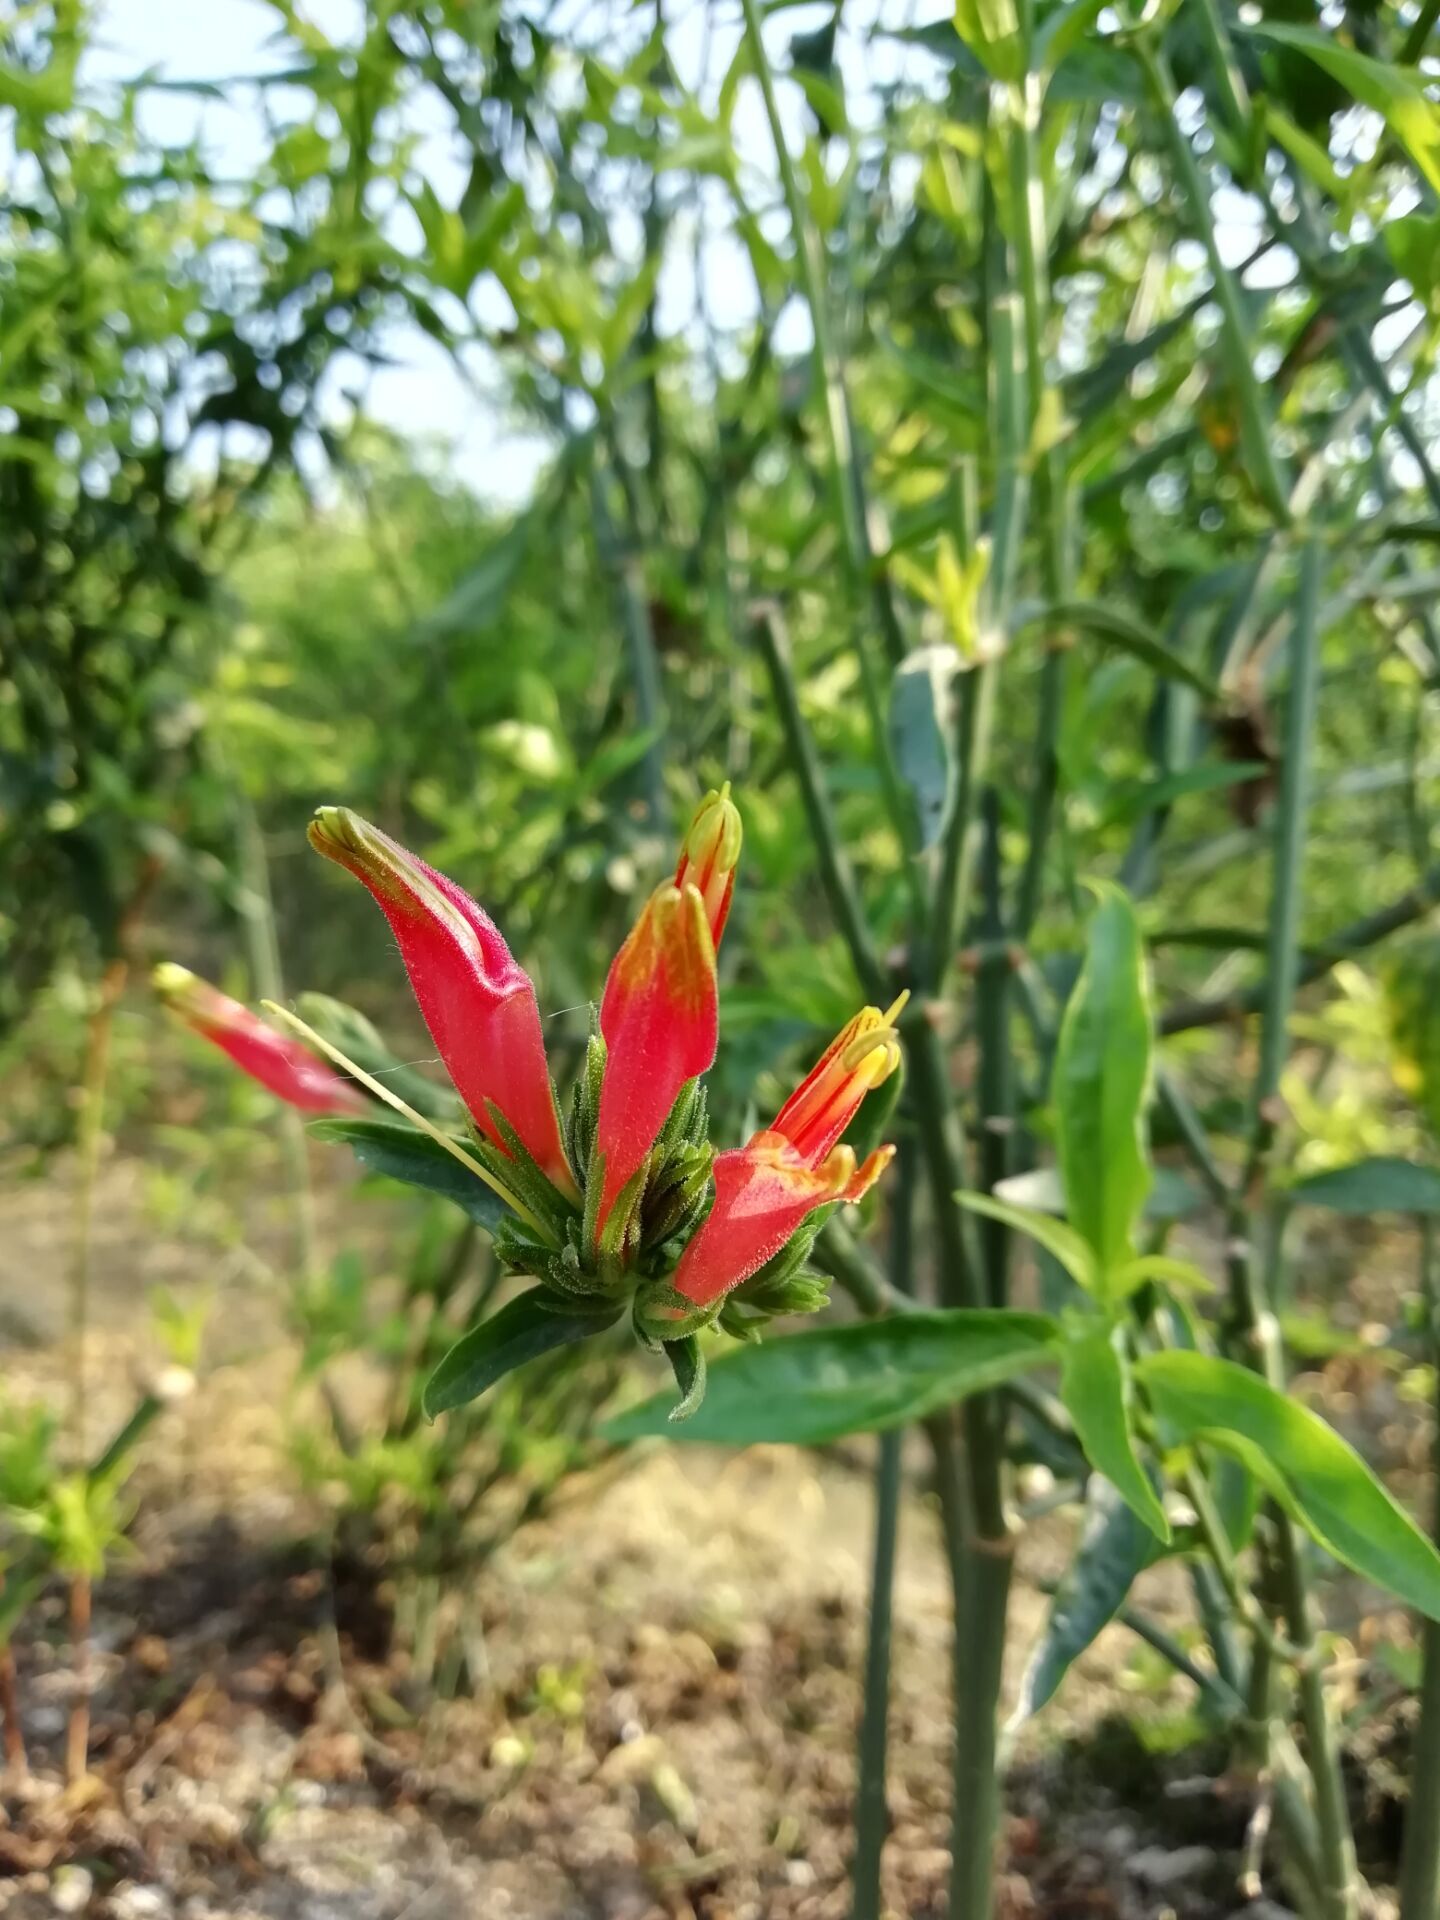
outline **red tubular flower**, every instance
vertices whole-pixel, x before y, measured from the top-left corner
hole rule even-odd
[[[729,910],[743,835],[741,820],[726,786],[707,795],[694,814],[682,844],[674,883],[657,888],[612,964],[601,1006],[600,1027],[608,1051],[597,1120],[595,1153],[605,1159],[597,1222],[603,1226],[618,1195],[640,1168],[686,1082],[707,1071],[714,1059],[718,1040],[718,992],[714,958]]]
[[[707,1306],[766,1265],[816,1207],[839,1201],[856,1202],[869,1190],[893,1157],[894,1147],[878,1147],[858,1169],[852,1148],[837,1144],[867,1093],[887,1079],[899,1064],[900,1045],[893,1023],[908,996],[902,995],[886,1013],[867,1006],[848,1023],[780,1111],[771,1127],[755,1134],[746,1146],[717,1156],[714,1163],[715,1197],[710,1213],[685,1250],[674,1277],[674,1288],[698,1306]]]
[[[159,996],[195,1031],[225,1052],[245,1073],[292,1106],[317,1114],[367,1113],[372,1105],[358,1087],[312,1055],[300,1042],[277,1033],[242,1005],[179,965],[165,962],[154,970],[153,981]]]
[[[685,1083],[707,1070],[714,1060],[718,1037],[718,997],[714,950],[701,894],[695,886],[657,888],[612,964],[601,1005],[600,1026],[608,1050],[598,1109],[595,1154],[605,1159],[597,1222],[603,1226],[618,1195],[640,1168]]]
[[[347,808],[323,807],[309,826],[309,839],[317,851],[359,877],[384,912],[398,944],[420,1009],[450,1076],[481,1132],[502,1151],[506,1150],[489,1108],[493,1104],[549,1179],[566,1194],[578,1197],[562,1142],[533,983],[512,956],[494,923],[464,891]]]

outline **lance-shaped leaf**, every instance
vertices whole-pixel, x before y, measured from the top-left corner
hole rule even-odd
[[[1427,94],[1430,76],[1421,70],[1371,58],[1340,42],[1332,32],[1296,25],[1265,23],[1249,28],[1252,33],[1303,54],[1331,75],[1354,99],[1382,116],[1433,188],[1440,192],[1440,109]]]
[[[1146,1391],[1166,1445],[1207,1443],[1234,1454],[1278,1502],[1332,1556],[1428,1617],[1440,1620],[1440,1554],[1351,1447],[1312,1410],[1276,1391],[1257,1375],[1232,1362],[1196,1352],[1171,1351],[1149,1355],[1136,1362],[1135,1375]]]
[[[1045,1628],[1032,1653],[1023,1676],[1012,1726],[1017,1726],[1051,1701],[1073,1662],[1083,1654],[1124,1605],[1136,1577],[1162,1551],[1159,1540],[1122,1499],[1110,1479],[1096,1473],[1088,1483],[1084,1525],[1076,1553],[1055,1594]]]
[[[619,1309],[585,1313],[568,1310],[559,1297],[535,1287],[512,1300],[464,1336],[445,1355],[427,1381],[423,1396],[423,1409],[429,1419],[474,1400],[509,1372],[544,1353],[584,1340],[612,1325],[618,1317]]]
[[[1010,1204],[991,1195],[962,1190],[955,1197],[971,1211],[996,1220],[1032,1239],[1055,1259],[1081,1288],[1092,1293],[1096,1291],[1098,1277],[1097,1264],[1093,1248],[1074,1228],[1046,1211]]]
[[[669,1432],[674,1438],[730,1445],[766,1443],[822,1444],[852,1432],[884,1430],[920,1418],[937,1408],[998,1385],[1058,1357],[1059,1324],[1045,1316],[1000,1309],[963,1309],[951,1311],[919,1311],[849,1326],[821,1328],[745,1347],[710,1367],[705,1401],[681,1428],[670,1427],[674,1395],[665,1392],[614,1419],[605,1430],[609,1439],[626,1441]]]
[[[1146,1527],[1164,1543],[1170,1540],[1170,1527],[1149,1478],[1135,1451],[1132,1428],[1132,1396],[1127,1366],[1108,1329],[1100,1328],[1067,1340],[1061,1369],[1061,1396],[1074,1422],[1078,1439],[1092,1467],[1105,1476]]]
[[[1394,1212],[1433,1217],[1440,1214],[1440,1170],[1393,1156],[1376,1156],[1342,1167],[1328,1170],[1299,1181],[1287,1191],[1291,1204],[1316,1206],[1343,1214],[1363,1217],[1379,1212]]]
[[[1057,1145],[1069,1220],[1095,1252],[1102,1294],[1108,1274],[1130,1257],[1132,1232],[1142,1213],[1152,1180],[1145,1134],[1145,1111],[1150,1089],[1152,1023],[1146,963],[1133,906],[1121,889],[1106,885],[1090,922],[1085,963],[1066,1009],[1057,1050],[1052,1089],[1056,1117]]]
[[[349,1146],[361,1164],[369,1170],[442,1197],[461,1207],[470,1217],[493,1234],[505,1220],[516,1218],[494,1189],[483,1182],[433,1138],[396,1120],[335,1118],[313,1122],[308,1131],[316,1138]]]

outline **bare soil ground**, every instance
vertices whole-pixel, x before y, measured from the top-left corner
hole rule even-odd
[[[136,1553],[96,1594],[97,1686],[91,1780],[67,1792],[59,1777],[69,1679],[62,1595],[48,1595],[26,1624],[19,1652],[33,1779],[0,1797],[0,1910],[15,1920],[61,1912],[222,1920],[843,1920],[871,1520],[865,1446],[833,1459],[764,1448],[734,1456],[671,1447],[637,1457],[627,1472],[582,1481],[487,1568],[474,1599],[489,1677],[474,1697],[419,1706],[405,1660],[392,1648],[384,1583],[333,1558],[325,1519],[292,1488],[283,1453],[290,1360],[243,1264],[228,1269],[211,1364],[195,1398],[161,1417],[137,1479]],[[1074,1669],[1054,1710],[1018,1741],[1009,1776],[1001,1909],[1010,1920],[1213,1920],[1229,1914],[1276,1920],[1280,1890],[1247,1905],[1236,1890],[1255,1792],[1201,1736],[1191,1687],[1116,1625]],[[947,1873],[949,1616],[937,1528],[917,1452],[904,1522],[897,1602],[887,1895],[891,1915],[939,1920]],[[105,1172],[90,1371],[96,1434],[123,1419],[145,1351],[137,1303],[158,1278],[181,1289],[206,1280],[184,1238],[158,1242],[141,1214],[139,1169],[120,1159]],[[52,1184],[0,1200],[0,1326],[9,1392],[21,1397],[59,1389],[65,1221]],[[1355,1783],[1367,1854],[1382,1878],[1399,1829],[1394,1750],[1404,1731],[1392,1713],[1356,1733]],[[1331,1381],[1339,1408],[1402,1475],[1423,1447],[1419,1415],[1397,1403],[1388,1377],[1351,1362]],[[1012,1689],[1072,1533],[1070,1518],[1050,1518],[1025,1535],[1011,1654]],[[1146,1610],[1177,1634],[1190,1617],[1184,1580],[1162,1567],[1142,1583]],[[1405,1630],[1388,1618],[1355,1627],[1356,1595],[1334,1598],[1351,1653]],[[1366,1661],[1354,1657],[1350,1705],[1363,1711]]]

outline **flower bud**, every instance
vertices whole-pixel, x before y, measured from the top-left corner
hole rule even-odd
[[[152,980],[158,995],[188,1026],[225,1052],[245,1073],[290,1105],[308,1112],[326,1114],[370,1112],[370,1101],[353,1082],[339,1075],[296,1040],[278,1033],[245,1007],[176,963],[162,963],[154,969]]]
[[[693,885],[701,895],[713,945],[718,950],[730,907],[743,837],[742,817],[730,797],[729,782],[707,794],[695,812],[682,845],[675,878],[677,888]]]

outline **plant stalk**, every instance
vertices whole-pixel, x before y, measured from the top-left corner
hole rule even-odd
[[[871,934],[852,871],[832,813],[819,760],[802,712],[785,630],[777,612],[767,609],[755,620],[754,634],[771,682],[790,760],[798,778],[811,837],[818,857],[821,882],[863,991],[879,1002],[887,991],[885,974]]]
[[[868,595],[892,667],[903,657],[904,642],[889,599],[888,585],[872,551],[866,517],[866,491],[855,446],[850,403],[833,329],[823,252],[785,136],[773,74],[765,48],[758,0],[742,0],[743,18],[775,152],[812,327],[812,359],[821,392],[830,451],[835,514],[854,608]],[[886,808],[901,844],[904,880],[917,929],[925,923],[927,907],[925,882],[918,860],[918,824],[913,806],[899,777],[886,726],[883,688],[864,632],[856,630],[855,651]]]
[[[1318,606],[1322,549],[1313,538],[1302,545],[1295,616],[1290,635],[1283,766],[1275,829],[1274,871],[1260,1053],[1253,1104],[1252,1145],[1244,1191],[1263,1175],[1279,1119],[1279,1084],[1288,1049],[1289,1023],[1299,974],[1299,930],[1308,803],[1319,676]],[[1319,1908],[1325,1920],[1355,1920],[1361,1892],[1336,1734],[1327,1703],[1299,1537],[1289,1515],[1272,1507],[1277,1583],[1296,1675],[1298,1706],[1311,1782],[1320,1874]],[[1250,1359],[1278,1392],[1286,1392],[1285,1365],[1271,1298],[1272,1274],[1262,1274],[1248,1245],[1252,1225],[1237,1206],[1238,1250],[1232,1262],[1234,1305],[1250,1346]],[[1281,1249],[1281,1223],[1274,1222],[1270,1262],[1278,1267]]]
[[[857,1753],[858,1779],[855,1814],[856,1839],[852,1883],[852,1920],[881,1920],[881,1866],[888,1821],[886,1790],[894,1574],[902,1489],[903,1428],[880,1434],[876,1474],[875,1528],[863,1710]],[[913,1222],[915,1187],[914,1151],[906,1141],[898,1157],[891,1232],[890,1283],[900,1293],[913,1291]]]
[[[262,829],[252,801],[237,781],[235,791],[238,848],[242,881],[247,897],[243,915],[252,985],[257,998],[283,1004],[285,993],[269,867]],[[282,1102],[278,1122],[292,1212],[298,1273],[307,1280],[318,1271],[318,1242],[304,1118],[298,1110]]]
[[[1273,427],[1251,356],[1248,330],[1236,280],[1221,254],[1206,186],[1189,139],[1177,119],[1177,92],[1166,54],[1142,29],[1133,41],[1164,130],[1173,165],[1190,210],[1193,229],[1205,248],[1223,321],[1229,374],[1240,414],[1244,451],[1253,482],[1276,521],[1283,526],[1290,521],[1289,484],[1274,451]]]
[[[1422,1672],[1419,1719],[1413,1753],[1409,1801],[1406,1812],[1399,1887],[1399,1920],[1433,1920],[1440,1911],[1440,1624],[1426,1620],[1422,1632]],[[1436,1427],[1433,1458],[1436,1486],[1432,1524],[1436,1539],[1440,1541],[1440,1256],[1440,1238],[1431,1219],[1421,1220],[1421,1287],[1424,1301],[1430,1364],[1436,1371]]]

